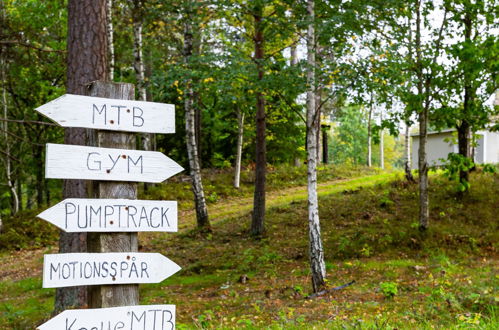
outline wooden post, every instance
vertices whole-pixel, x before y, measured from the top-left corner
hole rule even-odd
[[[139,301],[138,284],[128,284],[126,285],[113,285],[89,286],[88,293],[88,297],[89,301],[88,306],[92,308],[102,308],[109,307],[138,305]],[[138,246],[137,233],[88,233],[88,252],[138,252]],[[93,196],[97,198],[112,198],[137,199],[137,183],[101,181],[92,183],[93,192]],[[112,83],[100,81],[96,81],[88,85],[87,95],[91,96],[130,100],[134,100],[134,88],[133,84],[123,83]],[[102,147],[126,149],[135,149],[135,135],[132,133],[128,133],[105,131],[98,131],[95,139],[97,146]]]

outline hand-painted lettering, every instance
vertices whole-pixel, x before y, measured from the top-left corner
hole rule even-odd
[[[92,155],[101,155],[97,152],[89,152],[87,156],[87,169],[93,171],[100,171],[101,169],[101,161],[95,160],[93,160],[93,162],[94,163],[90,164],[90,159]]]
[[[99,110],[97,106],[98,105],[93,104],[92,122],[94,125],[95,123],[95,117],[96,111],[99,115],[103,115],[101,114],[104,113],[103,120],[103,124],[106,124],[107,122],[107,117],[106,104],[102,105],[101,109]]]
[[[133,107],[133,126],[136,127],[142,127],[144,124],[144,120],[142,116],[143,115],[143,111],[141,108],[137,107]],[[140,111],[140,115],[139,113]]]

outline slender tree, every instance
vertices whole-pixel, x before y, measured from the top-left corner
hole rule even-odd
[[[211,231],[206,202],[202,182],[196,137],[195,122],[195,102],[194,104],[195,95],[193,85],[192,73],[188,73],[185,82],[185,91],[184,96],[186,139],[191,179],[194,196],[198,228],[203,231]],[[195,19],[195,4],[193,0],[187,0],[184,21],[184,60],[187,68],[193,70],[194,57],[199,54],[193,54],[194,46],[193,48],[194,37],[193,26]]]
[[[320,117],[318,109],[316,106],[315,71],[315,29],[314,25],[315,21],[314,0],[307,0],[307,9],[309,22],[307,32],[307,62],[308,66],[307,71],[307,163],[308,179],[308,210],[309,232],[309,253],[312,277],[313,292],[317,292],[323,288],[325,283],[326,272],[324,258],[324,254],[321,237],[317,188],[317,134],[320,123]]]

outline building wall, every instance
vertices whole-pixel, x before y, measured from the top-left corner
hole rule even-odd
[[[446,159],[449,153],[457,152],[457,145],[452,144],[452,132],[441,132],[443,133],[428,134],[426,153],[427,151],[427,159],[430,166],[438,165],[442,165],[444,162],[440,159]],[[412,168],[417,170],[418,166],[419,138],[419,136],[412,136],[412,149],[411,153],[412,159]],[[449,142],[443,141],[447,139],[449,140]]]
[[[484,143],[485,147],[485,162],[488,163],[499,163],[499,132],[485,132],[485,139]]]

